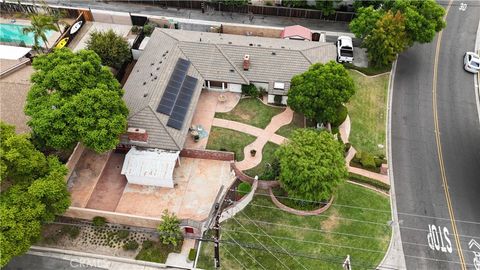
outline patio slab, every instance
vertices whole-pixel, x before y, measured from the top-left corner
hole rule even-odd
[[[114,211],[122,195],[124,189],[127,184],[127,180],[125,176],[121,174],[121,171],[125,157],[125,154],[116,153],[112,153],[99,180],[96,185],[88,202],[86,207],[89,208],[108,211]]]
[[[204,89],[201,94],[192,120],[191,125],[202,125],[209,135],[210,134],[212,123],[216,112],[226,112],[230,111],[237,105],[239,101],[241,96],[239,93],[225,92],[219,92],[211,91]],[[194,142],[193,138],[188,134],[185,144],[185,148],[194,149],[205,149],[208,141],[208,137],[200,139],[198,142]],[[225,95],[227,101],[221,102],[219,101],[219,97],[221,94]]]
[[[181,165],[175,169],[174,174],[175,189],[167,188],[127,184],[115,211],[135,215],[160,218],[165,208],[176,214],[181,219],[190,219],[201,221],[207,218],[218,192],[222,185],[229,186],[233,180],[230,171],[230,163],[226,161],[186,158],[181,158]]]

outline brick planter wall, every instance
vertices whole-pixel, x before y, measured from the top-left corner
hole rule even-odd
[[[210,150],[188,149],[183,149],[180,153],[180,157],[196,158],[201,159],[219,160],[224,161],[233,161],[234,159],[234,153],[232,152],[218,151]]]
[[[300,210],[294,209],[287,206],[283,204],[279,201],[277,199],[273,193],[271,189],[269,189],[269,193],[272,201],[276,206],[285,211],[289,213],[301,216],[307,216],[318,215],[328,210],[332,203],[334,199],[333,196],[327,204],[318,209],[310,211]]]
[[[255,179],[254,178],[247,175],[240,170],[236,167],[235,162],[231,162],[231,168],[234,172],[238,179],[239,179],[244,182],[246,182],[250,184],[253,184]],[[260,189],[267,190],[271,188],[280,186],[279,182],[275,180],[270,181],[268,180],[258,180],[258,188]]]

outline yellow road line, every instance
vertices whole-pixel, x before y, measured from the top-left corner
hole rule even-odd
[[[442,150],[441,142],[440,137],[438,120],[437,103],[437,81],[438,61],[440,48],[442,37],[443,29],[438,36],[435,55],[433,75],[432,89],[433,99],[432,98],[433,106],[434,121],[435,131],[435,135],[437,147],[438,157],[442,180],[449,213],[450,217],[451,224],[454,234],[455,241],[459,255],[462,268],[464,270],[466,269],[465,261],[462,249],[459,238],[454,214],[448,189],[448,185],[447,178],[445,172]],[[448,12],[453,0],[450,0],[446,10],[445,16],[444,18],[446,19]]]

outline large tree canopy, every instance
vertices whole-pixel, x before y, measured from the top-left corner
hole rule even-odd
[[[124,63],[130,60],[131,56],[130,49],[128,43],[122,36],[118,35],[111,29],[105,32],[93,31],[95,32],[91,33],[90,38],[87,42],[87,49],[95,51],[100,57],[104,65],[112,67],[116,69],[121,68]]]
[[[310,119],[314,119],[318,122],[334,122],[338,119],[337,112],[339,107],[344,103],[348,102],[350,98],[354,93],[354,84],[352,79],[346,70],[341,64],[332,61],[325,64],[318,63],[313,65],[304,73],[294,76],[291,81],[291,86],[288,93],[288,105],[295,111],[300,112]]]
[[[346,168],[343,152],[343,146],[339,141],[335,140],[331,134],[325,131],[321,132],[311,129],[300,129],[295,131],[290,141],[285,144],[281,145],[275,154],[280,163],[280,176],[279,178],[282,188],[286,190],[289,197],[314,201],[324,201],[329,199],[337,186],[345,180],[348,174]]]
[[[53,220],[55,215],[60,215],[70,206],[70,200],[64,179],[67,173],[67,168],[59,162],[57,158],[52,156],[46,157],[40,152],[34,148],[27,135],[16,135],[13,127],[0,122],[0,161],[2,189],[0,196],[0,244],[1,248],[0,267],[6,265],[11,258],[27,251],[32,243],[39,237],[42,224]]]
[[[88,147],[98,152],[104,152],[113,148],[119,143],[119,135],[126,131],[128,110],[122,98],[123,92],[118,82],[113,76],[107,67],[102,66],[99,57],[95,52],[88,50],[82,50],[77,53],[72,52],[66,48],[56,50],[50,54],[37,57],[32,64],[36,72],[31,76],[32,86],[28,94],[25,111],[31,118],[28,123],[36,137],[40,138],[47,146],[57,149],[66,149],[72,147],[76,142],[81,141]]]
[[[374,9],[371,5],[368,7],[362,7],[357,10],[357,14],[354,20],[353,19],[349,25],[350,29],[353,32],[357,38],[364,38],[370,34],[375,27],[377,22],[382,16],[384,14],[383,10]]]
[[[371,34],[366,37],[364,41],[364,47],[367,48],[368,56],[369,60],[375,65],[380,67],[385,66],[394,61],[397,54],[403,51],[408,45],[407,36],[406,38],[404,18],[398,10],[394,16],[391,11],[389,11],[376,22],[376,25]]]

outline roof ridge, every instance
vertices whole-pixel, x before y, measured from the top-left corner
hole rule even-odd
[[[165,125],[164,124],[158,117],[157,114],[152,108],[149,103],[148,107],[147,105],[146,107],[152,112],[154,116],[159,122],[166,132],[170,138],[172,140],[179,150],[181,150],[181,148],[176,141],[172,136]],[[142,109],[143,110],[146,108]]]
[[[214,45],[225,58],[230,65],[234,68],[245,81],[248,84],[250,84],[250,80],[237,68],[229,58],[218,45],[219,44],[214,44]]]
[[[159,27],[160,31],[161,32],[173,39],[177,41],[178,42],[179,42],[181,41],[177,38],[173,36],[165,31],[164,30],[166,29],[160,28]]]

